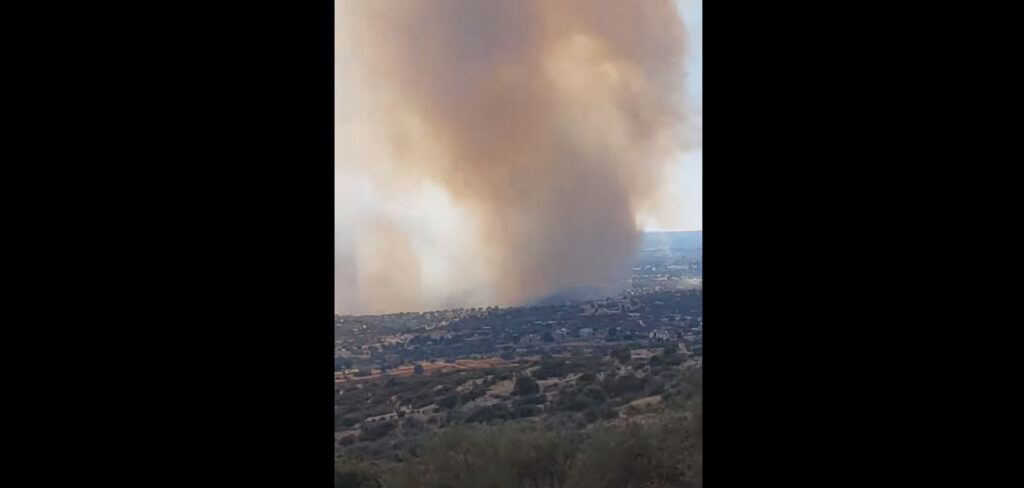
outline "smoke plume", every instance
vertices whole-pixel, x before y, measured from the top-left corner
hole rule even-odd
[[[658,205],[659,184],[668,161],[694,142],[688,135],[683,90],[685,35],[677,10],[670,0],[336,0],[337,151],[336,308],[343,312],[377,313],[456,306],[513,305],[569,286],[610,283],[625,277],[639,237],[636,215]]]

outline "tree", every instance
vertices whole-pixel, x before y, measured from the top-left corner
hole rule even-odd
[[[611,350],[609,355],[614,358],[618,360],[622,364],[627,364],[631,359],[631,353],[629,349],[625,348]]]
[[[604,390],[600,386],[594,385],[590,385],[585,388],[581,393],[581,395],[597,403],[602,403],[607,400],[607,396]]]
[[[415,375],[423,375],[424,373],[424,369],[422,365],[420,364],[416,364],[413,369]]]
[[[417,394],[413,399],[412,404],[412,408],[416,409],[424,407],[434,403],[435,399],[433,392],[429,389],[424,389]]]
[[[564,436],[532,426],[517,425],[484,426],[472,425],[451,428],[430,439],[418,450],[420,457],[411,463],[405,463],[385,475],[384,486],[397,488],[430,487],[479,487],[483,488],[550,487],[564,486],[574,451],[572,443]]]
[[[627,374],[610,381],[606,380],[607,385],[605,389],[614,396],[622,396],[639,391],[643,386],[643,385],[640,379],[633,375]]]
[[[539,386],[530,376],[520,375],[516,379],[512,392],[513,395],[531,395],[539,393]]]
[[[454,408],[457,404],[459,399],[459,395],[456,391],[450,394],[440,398],[435,401],[437,406],[446,409],[450,409]]]
[[[379,480],[379,476],[374,469],[368,465],[352,461],[347,460],[337,462],[335,468],[335,488],[378,488],[382,485]]]
[[[543,332],[545,333],[541,336],[541,340],[544,342],[549,343],[554,341],[554,338],[550,331],[546,332]]]
[[[648,425],[633,425],[626,428],[600,428],[594,431],[577,451],[566,486],[570,488],[607,488],[629,486],[646,486],[690,488],[702,486],[701,473],[701,449],[700,412],[698,408],[691,416],[673,416]]]
[[[385,436],[397,427],[396,423],[389,421],[385,421],[364,426],[359,436],[358,440],[361,442],[373,441],[381,438]]]

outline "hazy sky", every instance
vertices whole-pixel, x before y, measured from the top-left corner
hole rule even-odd
[[[336,311],[376,312],[457,306],[513,303],[530,294],[611,273],[601,265],[630,256],[634,230],[702,230],[702,0],[564,0],[557,2],[526,0],[336,0],[336,153],[335,171]]]
[[[672,170],[668,178],[673,188],[672,193],[677,199],[681,214],[676,225],[664,226],[668,230],[702,230],[702,149],[698,148],[681,155],[676,166]],[[702,1],[675,0],[685,27],[689,46],[684,82],[686,95],[698,119],[702,111]],[[645,230],[655,230],[661,228],[655,223],[645,226]]]

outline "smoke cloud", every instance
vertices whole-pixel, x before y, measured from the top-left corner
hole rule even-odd
[[[637,213],[656,213],[664,200],[660,183],[674,156],[700,143],[683,97],[686,36],[677,9],[670,0],[337,0],[336,17],[336,312],[375,313],[461,306],[512,305],[571,286],[608,284],[625,278],[639,237]]]

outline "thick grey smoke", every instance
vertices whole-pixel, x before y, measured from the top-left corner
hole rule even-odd
[[[349,235],[336,264],[336,297],[346,311],[375,312],[422,309],[448,305],[515,304],[568,286],[607,283],[625,275],[638,240],[636,213],[654,203],[663,166],[684,147],[682,84],[685,35],[676,9],[671,0],[338,0],[337,28],[345,50],[339,50],[340,71],[347,77],[338,93],[343,131],[339,133],[339,209],[360,205],[356,174],[371,182],[373,197],[392,206],[416,205],[409,195],[427,192],[449,207],[460,225],[432,228],[457,235],[457,239],[422,240],[414,227],[395,225],[388,213],[370,209],[360,215],[361,228]]]

